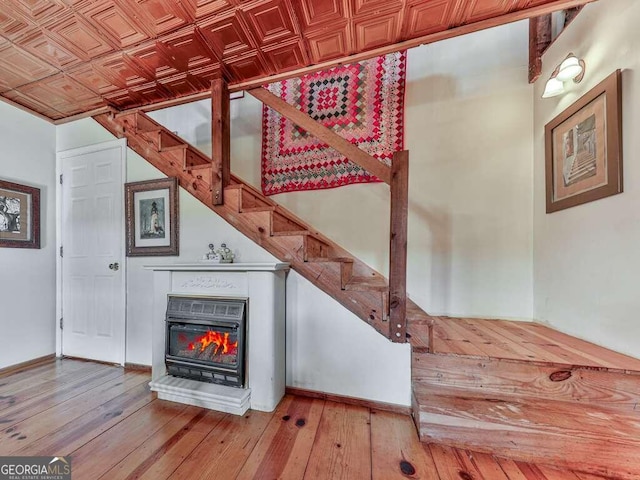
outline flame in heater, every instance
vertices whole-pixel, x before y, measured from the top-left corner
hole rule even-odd
[[[220,353],[225,354],[235,354],[238,346],[238,342],[231,343],[229,340],[229,332],[222,334],[220,332],[209,330],[203,335],[196,338],[195,342],[189,343],[188,348],[190,350],[194,350],[198,347],[201,352],[205,350],[209,345],[214,344],[215,348],[213,355]]]

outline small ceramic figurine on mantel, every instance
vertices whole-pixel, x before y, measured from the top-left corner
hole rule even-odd
[[[203,260],[204,260],[216,263],[233,263],[233,259],[235,258],[235,254],[227,247],[225,243],[222,243],[219,249],[215,249],[214,244],[208,244],[209,251],[203,256]]]

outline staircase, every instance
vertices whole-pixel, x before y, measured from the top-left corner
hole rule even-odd
[[[292,213],[263,195],[253,187],[232,174],[230,184],[223,191],[224,203],[215,206],[212,190],[212,166],[210,158],[141,112],[125,114],[102,114],[93,118],[118,138],[126,137],[130,147],[166,175],[178,178],[181,186],[242,233],[281,260],[289,263],[294,270],[331,296],[356,315],[386,337],[390,339],[389,318],[389,288],[386,278],[297,217]],[[414,320],[416,336],[423,351],[428,349],[429,316],[413,303],[408,301],[408,318]]]
[[[422,441],[489,453],[528,462],[545,463],[600,475],[626,479],[640,479],[640,361],[573,338],[534,323],[431,317],[408,299],[407,304],[407,337],[412,347],[413,416]],[[214,206],[211,159],[142,113],[104,114],[93,118],[117,137],[126,137],[130,147],[166,175],[178,178],[181,186],[242,233],[281,260],[385,336],[389,339],[389,286],[385,278],[331,240],[236,176],[224,190],[222,204]],[[461,470],[460,478],[483,480]]]

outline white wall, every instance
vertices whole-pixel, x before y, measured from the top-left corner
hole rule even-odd
[[[531,320],[533,315],[532,252],[532,158],[533,111],[532,88],[527,81],[528,55],[528,22],[520,22],[409,50],[408,58],[405,127],[406,146],[410,151],[410,195],[408,291],[412,299],[430,313],[437,315],[492,317]],[[389,261],[389,187],[383,184],[366,184],[327,190],[286,193],[272,197],[373,267],[386,275]],[[256,186],[260,187],[261,103],[249,96],[231,102],[232,128],[232,171]],[[198,145],[203,151],[210,152],[210,101],[192,103],[192,113],[188,114],[189,105],[152,113],[155,119]]]
[[[354,315],[294,272],[290,272],[287,279],[287,385],[297,387],[405,405],[410,405],[410,352],[408,346],[391,343]],[[127,362],[151,365],[152,272],[143,269],[143,265],[196,261],[207,251],[207,245],[212,242],[218,245],[225,241],[238,255],[236,261],[275,261],[269,253],[249,240],[182,189],[180,193],[180,257],[127,258]],[[114,139],[109,133],[90,118],[57,127],[57,147],[60,151]],[[163,177],[161,173],[132,151],[128,149],[127,168],[127,182]],[[382,375],[386,378],[385,382],[379,381]]]
[[[56,296],[55,283],[56,247],[55,234],[55,127],[47,122],[0,101],[0,143],[2,150],[0,157],[0,179],[36,187],[41,190],[41,249],[0,248],[0,323],[2,330],[2,349],[0,353],[0,368],[38,358],[55,352],[55,304]]]
[[[638,286],[640,282],[640,164],[638,157],[640,146],[640,77],[638,73],[640,66],[640,3],[633,0],[610,0],[588,4],[543,57],[544,72],[536,84],[534,105],[535,119],[534,149],[535,153],[534,276],[535,318],[571,334],[631,355],[640,356],[640,331]],[[544,125],[618,68],[623,70],[623,151],[624,193],[551,214],[545,214],[544,142]],[[585,59],[587,67],[585,79],[566,95],[549,99],[540,98],[546,81],[554,68],[570,51]]]

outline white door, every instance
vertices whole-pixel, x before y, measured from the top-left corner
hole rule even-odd
[[[61,291],[63,325],[62,332],[62,354],[112,363],[124,364],[125,342],[124,219],[123,207],[124,187],[123,173],[127,141],[121,140],[58,153],[59,168],[62,175],[60,202],[61,226]]]

